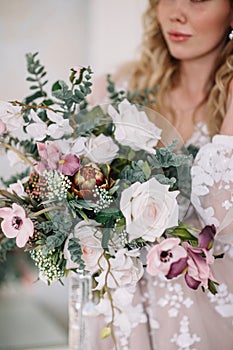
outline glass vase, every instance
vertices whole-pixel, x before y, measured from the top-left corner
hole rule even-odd
[[[95,305],[99,301],[95,300],[96,296],[92,290],[92,278],[90,274],[85,274],[81,271],[77,272],[70,272],[69,289],[69,350],[119,350],[123,349],[119,346],[117,338],[114,343],[111,336],[106,339],[101,339],[101,332],[106,323],[103,316],[96,313]]]
[[[91,305],[92,301],[92,283],[90,274],[86,274],[84,275],[82,271],[76,273],[72,271],[70,275],[69,288],[69,350],[91,350],[91,346],[88,340],[88,324],[86,318],[87,308]]]

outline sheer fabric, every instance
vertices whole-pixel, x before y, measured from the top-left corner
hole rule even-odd
[[[186,222],[200,228],[207,224],[215,224],[217,228],[216,242],[214,247],[215,253],[225,253],[224,258],[215,260],[213,268],[213,274],[217,281],[221,282],[218,288],[218,292],[215,296],[208,292],[200,290],[194,291],[187,287],[183,277],[171,280],[166,280],[145,275],[139,283],[135,302],[139,303],[143,306],[147,321],[133,330],[129,343],[123,341],[120,350],[211,350],[219,349],[232,350],[233,346],[233,136],[215,136],[211,142],[205,123],[199,123],[192,137],[185,145],[192,144],[200,148],[192,168],[192,184],[191,207],[186,216]],[[114,348],[110,340],[100,340],[96,334],[94,343],[98,350],[109,350]],[[100,330],[101,323],[98,323],[98,334]]]

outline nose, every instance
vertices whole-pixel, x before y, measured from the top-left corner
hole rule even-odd
[[[187,19],[186,10],[186,0],[185,1],[181,0],[173,0],[173,7],[170,15],[170,19],[172,22],[176,22],[185,23]]]

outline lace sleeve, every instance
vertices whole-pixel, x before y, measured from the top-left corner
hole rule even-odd
[[[217,228],[217,239],[225,243],[229,243],[233,244],[233,136],[216,135],[211,142],[201,148],[196,157],[192,170],[192,193],[191,200],[203,225],[210,224],[215,224]]]

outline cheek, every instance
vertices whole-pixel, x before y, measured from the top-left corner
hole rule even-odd
[[[210,36],[210,38],[214,39],[214,37],[216,41],[224,36],[224,34],[228,32],[229,30],[230,25],[232,16],[231,13],[230,9],[223,6],[224,7],[219,7],[212,11],[212,14],[206,12],[201,15],[197,17],[195,22],[193,22],[193,26],[197,33],[199,32],[200,33],[204,36]]]
[[[164,6],[159,3],[157,9],[157,19],[159,24],[161,28],[162,29],[163,29],[163,25],[167,20],[168,16],[167,12],[164,8]]]

